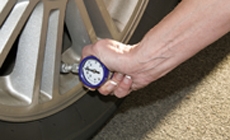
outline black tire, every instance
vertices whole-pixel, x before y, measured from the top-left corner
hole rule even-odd
[[[12,122],[0,121],[0,125],[1,137],[2,140],[15,140],[19,139],[24,140],[65,140],[67,139],[72,140],[77,139],[75,140],[89,139],[105,124],[118,107],[122,100],[118,100],[117,98],[113,97],[106,97],[102,96],[96,92],[90,92],[74,103],[72,105],[57,113],[48,117],[33,121],[29,122],[22,122],[18,123]],[[168,13],[178,4],[178,0],[170,0],[172,1],[164,0],[150,0],[147,8],[142,19],[129,43],[135,43],[139,41],[143,37],[146,32],[156,24]]]

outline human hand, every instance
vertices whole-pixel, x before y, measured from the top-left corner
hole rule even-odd
[[[133,47],[113,40],[105,39],[106,40],[101,40],[94,44],[89,45],[85,47],[84,48],[82,52],[82,58],[87,57],[85,56],[93,55],[100,59],[109,69],[110,71],[114,72],[112,78],[108,80],[105,84],[98,89],[99,92],[104,95],[113,94],[118,97],[120,98],[125,96],[129,94],[131,91],[132,80],[130,76],[126,75],[127,68],[124,66],[128,64],[126,64],[125,59],[132,48]]]
[[[118,42],[114,40],[107,39],[103,39],[95,43],[84,47],[82,51],[82,59],[86,57],[87,56],[92,55],[98,58],[104,64],[105,64],[110,71],[114,72],[113,77],[107,81],[104,85],[101,86],[98,90],[101,94],[106,95],[112,94],[120,98],[121,98],[128,95],[132,90],[136,90],[142,88],[147,85],[153,80],[147,75],[149,73],[142,73],[143,69],[141,71],[141,65],[138,60],[139,60],[139,55],[135,51],[135,50],[138,45],[128,45]]]

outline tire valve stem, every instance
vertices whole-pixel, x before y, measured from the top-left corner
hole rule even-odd
[[[62,62],[61,65],[60,72],[64,74],[72,73],[77,74],[78,74],[79,65],[77,63],[71,64],[73,65],[65,63]]]

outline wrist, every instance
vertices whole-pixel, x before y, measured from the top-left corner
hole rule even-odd
[[[140,49],[142,46],[141,47],[139,42],[138,44],[130,45],[130,49],[128,53],[127,51],[127,54],[123,55],[124,56],[123,58],[123,62],[126,62],[122,64],[126,64],[123,67],[125,74],[130,75],[135,75],[136,72],[140,71],[141,66],[140,64],[140,60],[142,59],[140,55]]]

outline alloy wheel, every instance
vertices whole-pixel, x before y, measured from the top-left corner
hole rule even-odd
[[[148,2],[147,0],[70,0],[2,0],[0,7],[0,98],[0,119],[8,121],[29,121],[45,117],[60,111],[79,99],[88,92],[83,89],[77,75],[71,74],[60,74],[60,65],[62,61],[66,63],[78,63],[80,59],[82,49],[85,45],[93,43],[102,38],[111,38],[123,42],[127,42],[133,33]]]

